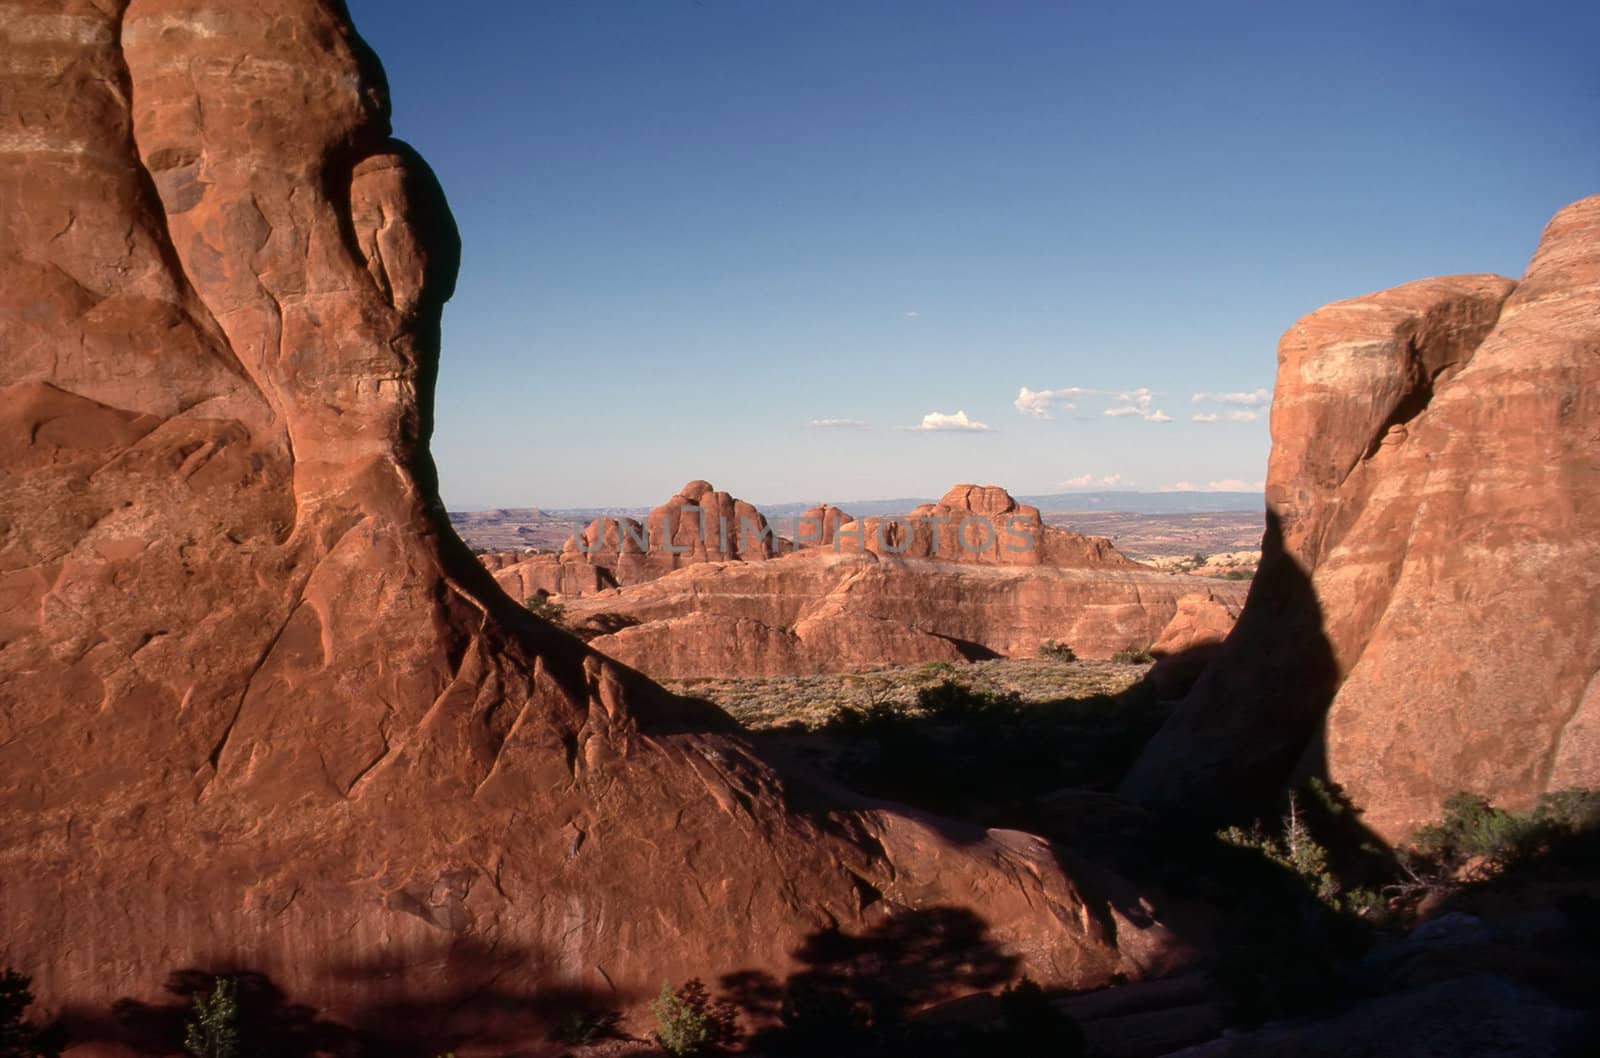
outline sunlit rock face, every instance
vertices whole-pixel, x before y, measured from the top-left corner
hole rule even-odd
[[[1326,776],[1345,788],[1378,834],[1395,839],[1438,815],[1442,799],[1465,789],[1522,808],[1546,791],[1600,783],[1600,368],[1600,196],[1562,209],[1549,224],[1521,282],[1483,274],[1426,280],[1326,307],[1296,323],[1280,342],[1267,499],[1272,518],[1262,567],[1229,644],[1132,774],[1124,791],[1156,803],[1257,811],[1290,776]]]
[[[0,445],[0,929],[6,962],[32,974],[42,1002],[98,1026],[116,998],[155,999],[170,971],[191,967],[261,971],[292,997],[348,1022],[415,1040],[458,1031],[482,1042],[541,1038],[552,1007],[529,998],[594,994],[633,1009],[669,978],[760,970],[782,981],[802,940],[825,927],[859,933],[908,908],[968,908],[1010,971],[1083,986],[1162,965],[1173,939],[1145,916],[1138,926],[1066,874],[1054,849],[1025,835],[969,832],[881,807],[848,810],[812,790],[804,815],[786,811],[791,789],[711,710],[681,703],[531,617],[502,593],[445,525],[427,449],[441,310],[454,279],[459,243],[430,170],[389,132],[383,75],[336,2],[36,2],[7,4],[0,26]]]
[[[516,600],[559,594],[566,620],[598,650],[656,679],[806,675],[1003,656],[1034,657],[1045,642],[1067,644],[1081,657],[1099,659],[1160,641],[1197,581],[1146,567],[1119,553],[1109,540],[1042,524],[1040,513],[997,486],[956,485],[937,503],[919,505],[903,516],[853,519],[837,508],[818,505],[788,522],[770,523],[754,506],[695,480],[642,521],[597,517],[556,554],[480,556],[501,586]],[[1219,642],[1246,594],[1239,584],[1208,582],[1228,623],[1190,636],[1182,648],[1192,664],[1201,656],[1189,648]]]

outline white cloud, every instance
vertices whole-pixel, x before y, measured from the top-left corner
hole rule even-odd
[[[1260,388],[1253,391],[1243,392],[1207,392],[1195,393],[1192,398],[1192,402],[1207,402],[1254,407],[1264,406],[1270,402],[1271,396],[1267,388]]]
[[[1147,422],[1162,423],[1171,422],[1173,418],[1163,410],[1153,407],[1154,394],[1148,387],[1139,388],[1117,394],[1117,398],[1127,403],[1107,409],[1104,414],[1110,417],[1138,416]]]
[[[849,418],[819,418],[809,420],[806,425],[810,428],[817,429],[869,429],[869,424],[863,421]]]
[[[1069,488],[1114,487],[1122,482],[1122,475],[1115,473],[1098,477],[1091,473],[1088,473],[1060,482],[1058,487]]]
[[[1200,413],[1192,416],[1192,421],[1199,423],[1214,423],[1220,421],[1220,415],[1213,413]]]
[[[1050,419],[1054,410],[1073,410],[1077,399],[1090,394],[1095,391],[1079,387],[1071,387],[1034,391],[1024,385],[1020,390],[1014,404],[1019,412],[1041,419]]]
[[[991,426],[969,418],[963,409],[953,413],[931,412],[925,415],[920,424],[913,426],[899,427],[904,430],[931,432],[947,431],[970,432],[983,432],[993,430]]]
[[[1241,479],[1224,479],[1210,482],[1203,486],[1187,481],[1180,481],[1159,491],[1165,492],[1256,492],[1264,489],[1264,481],[1249,482]]]
[[[1215,423],[1223,421],[1236,422],[1254,422],[1259,420],[1262,412],[1252,409],[1244,409],[1242,410],[1231,410],[1221,414],[1209,412],[1199,413],[1192,416],[1192,421],[1199,423]]]
[[[1257,421],[1260,417],[1260,412],[1253,410],[1236,410],[1228,412],[1226,417],[1231,421],[1240,422],[1250,422]]]
[[[914,311],[907,311],[903,314],[905,318],[911,319],[920,318],[920,312],[912,310]]]

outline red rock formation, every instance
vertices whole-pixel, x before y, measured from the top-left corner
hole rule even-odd
[[[921,505],[904,518],[849,521],[835,508],[815,508],[802,517],[833,526],[831,541],[753,568],[738,562],[708,563],[570,604],[568,616],[601,651],[659,679],[807,674],[992,656],[1033,656],[1045,641],[1064,642],[1085,658],[1104,658],[1126,648],[1150,646],[1178,611],[1178,599],[1194,591],[1195,580],[1155,572],[1122,556],[1108,541],[1042,525],[1037,509],[1017,503],[1002,487],[957,485],[939,503]],[[1237,611],[1244,588],[1217,581],[1213,597]]]
[[[586,562],[582,556],[570,554],[528,554],[513,552],[480,555],[479,559],[490,572],[503,591],[513,599],[526,603],[529,599],[552,595],[571,596],[593,593],[616,587],[610,568]]]
[[[31,973],[42,1002],[101,1016],[116,997],[155,998],[168,972],[190,966],[252,968],[328,1014],[418,1042],[457,1032],[510,1051],[542,1034],[535,997],[591,991],[633,1010],[668,978],[751,969],[783,976],[800,939],[825,927],[855,933],[905,908],[972,907],[1019,969],[1054,983],[1089,985],[1158,965],[1171,940],[1159,925],[1137,925],[1068,877],[1046,843],[1014,832],[973,833],[877,805],[786,814],[787,787],[715,713],[678,701],[543,624],[508,599],[446,526],[427,449],[441,307],[455,277],[456,237],[428,168],[389,132],[382,73],[333,0],[35,3],[9,8],[0,92],[0,417],[0,927],[7,962]]]
[[[683,567],[707,561],[760,561],[780,555],[783,545],[758,508],[700,480],[688,482],[679,493],[651,511],[643,524],[632,518],[595,518],[583,531],[567,541],[562,552],[563,563],[583,562],[600,568],[601,574],[593,579],[599,584],[624,585],[643,583]]]
[[[1222,805],[1237,814],[1258,811],[1291,774],[1326,773],[1365,809],[1364,821],[1391,839],[1438,815],[1441,800],[1463,789],[1514,807],[1526,806],[1542,791],[1600,783],[1600,631],[1594,600],[1600,587],[1600,307],[1600,196],[1569,205],[1550,223],[1521,283],[1487,275],[1428,280],[1326,307],[1295,324],[1281,342],[1267,496],[1271,518],[1263,561],[1244,612],[1224,651],[1127,780],[1126,792],[1155,803]]]
[[[1142,568],[1116,551],[1109,541],[1042,524],[1038,508],[1018,503],[1003,487],[962,484],[954,487],[936,504],[922,504],[901,518],[872,517],[843,525],[836,532],[837,550],[870,553],[907,559],[934,559],[950,563],[1069,568]]]
[[[1149,677],[1158,696],[1164,699],[1175,698],[1187,692],[1219,654],[1240,613],[1242,599],[1238,595],[1226,596],[1209,591],[1179,597],[1175,614],[1149,649],[1157,662]]]
[[[1034,656],[1045,641],[1066,642],[1082,658],[1105,658],[1125,648],[1150,646],[1178,613],[1179,600],[1195,592],[1195,578],[1134,568],[1088,569],[910,560],[867,554],[836,554],[822,547],[763,564],[708,563],[690,567],[651,582],[567,602],[567,620],[599,635],[590,645],[658,679],[846,672],[875,667],[989,656]],[[1237,608],[1244,598],[1244,586],[1220,581],[1210,589],[1219,602]],[[747,630],[736,636],[723,634],[732,621]],[[766,628],[765,638],[757,638],[750,626]],[[685,642],[704,633],[704,641]]]
[[[799,547],[818,546],[830,546],[834,543],[840,525],[856,521],[850,515],[839,508],[824,503],[810,508],[798,517],[794,530],[795,545]]]

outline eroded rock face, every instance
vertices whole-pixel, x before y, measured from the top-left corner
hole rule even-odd
[[[1144,648],[1155,642],[1179,611],[1179,601],[1195,592],[1196,579],[1142,568],[1059,568],[976,561],[963,563],[833,551],[833,547],[811,548],[764,564],[706,562],[649,582],[567,602],[566,617],[574,626],[600,635],[590,641],[596,649],[658,679],[809,674],[998,656],[1033,657],[1047,640],[1069,645],[1082,658],[1106,658],[1126,648]],[[1244,586],[1217,580],[1210,589],[1221,606],[1238,609],[1245,595]],[[745,630],[737,636],[723,632],[736,624]]]
[[[1043,525],[1038,508],[1019,503],[1001,486],[956,485],[936,504],[921,504],[902,518],[871,517],[841,525],[835,532],[836,549],[906,559],[932,559],[948,563],[1066,568],[1143,568],[1120,553],[1104,538],[1085,536],[1057,527]]]
[[[1486,275],[1427,280],[1328,307],[1296,323],[1281,342],[1267,496],[1271,516],[1263,561],[1244,612],[1224,651],[1134,771],[1125,790],[1147,801],[1258,810],[1292,774],[1325,774],[1345,788],[1380,835],[1395,839],[1437,815],[1443,798],[1465,789],[1520,808],[1547,790],[1600,783],[1600,623],[1594,603],[1600,572],[1600,196],[1569,205],[1551,221],[1521,283]]]
[[[837,537],[839,526],[856,521],[848,513],[837,507],[824,503],[807,509],[796,521],[794,544],[799,547],[832,545]]]
[[[605,1004],[636,1008],[663,980],[749,970],[784,977],[798,943],[822,928],[855,933],[905,909],[957,905],[983,917],[987,942],[1037,979],[1085,986],[1161,964],[1174,939],[1074,883],[1048,845],[1022,835],[969,833],[880,806],[850,809],[815,793],[805,816],[786,813],[786,784],[713,712],[679,702],[526,614],[446,528],[426,447],[441,307],[455,277],[456,237],[427,166],[390,135],[381,71],[332,1],[12,4],[0,24],[0,201],[0,598],[0,930],[8,963],[29,972],[46,1007],[71,1011],[90,1039],[115,998],[155,999],[168,972],[185,967],[253,969],[326,1014],[413,1042],[457,1035],[516,1045],[544,1034],[538,999],[596,993]]]
[[[599,650],[658,679],[799,675],[1003,656],[1033,657],[1044,642],[1065,643],[1084,658],[1106,658],[1119,651],[1152,645],[1179,611],[1179,600],[1195,591],[1195,580],[1154,571],[1119,554],[1109,541],[1042,524],[1037,509],[1018,503],[999,486],[957,485],[937,504],[923,504],[904,517],[852,520],[833,507],[816,507],[802,516],[796,538],[810,539],[819,525],[828,543],[805,547],[757,566],[739,562],[705,563],[570,602],[567,616]],[[1219,581],[1210,589],[1222,612],[1236,613],[1245,593],[1241,586]],[[1188,669],[1179,690],[1193,680]]]
[[[562,563],[586,563],[600,569],[598,580],[616,585],[640,584],[689,565],[711,561],[761,561],[779,555],[785,547],[758,508],[701,480],[691,481],[665,503],[651,510],[643,523],[631,518],[597,518],[563,545]]]

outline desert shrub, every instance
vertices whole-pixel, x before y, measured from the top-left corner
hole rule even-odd
[[[1129,646],[1113,654],[1111,659],[1114,663],[1132,665],[1146,664],[1155,660],[1147,647]]]
[[[1066,662],[1073,662],[1077,660],[1076,654],[1069,645],[1052,640],[1047,640],[1038,647],[1038,655],[1043,658]]]
[[[616,1035],[620,1016],[616,1011],[591,1008],[565,1010],[550,1033],[551,1039],[569,1046],[581,1046],[593,1043]]]
[[[1551,828],[1576,834],[1600,828],[1600,790],[1579,788],[1551,792],[1541,795],[1535,809],[1535,817]]]
[[[822,726],[822,730],[834,734],[858,735],[883,733],[892,730],[905,720],[905,713],[891,701],[875,700],[863,707],[841,706],[834,711]]]
[[[658,1025],[655,1038],[668,1053],[677,1056],[704,1055],[732,1045],[737,1039],[737,1012],[729,1003],[712,1001],[702,981],[694,977],[674,992],[669,982],[663,982],[662,990],[652,1006]]]
[[[525,600],[525,607],[536,616],[558,626],[564,626],[565,620],[564,606],[557,602],[552,601],[548,593],[541,591]]]
[[[1255,575],[1255,570],[1239,569],[1230,569],[1222,572],[1218,575],[1220,579],[1232,581],[1252,581]]]
[[[1413,834],[1411,844],[1414,851],[1428,858],[1444,864],[1456,864],[1472,858],[1482,858],[1495,867],[1502,867],[1529,856],[1546,840],[1550,827],[1537,813],[1521,815],[1497,808],[1481,796],[1459,792],[1447,799],[1442,806],[1443,814],[1439,821],[1420,828]]]
[[[1600,790],[1570,789],[1542,794],[1531,811],[1519,813],[1498,808],[1481,796],[1462,792],[1445,799],[1440,820],[1416,830],[1408,847],[1397,850],[1397,859],[1407,878],[1393,888],[1405,895],[1417,895],[1432,890],[1452,888],[1470,865],[1481,875],[1496,875],[1514,867],[1525,867],[1555,851],[1568,851],[1594,841],[1600,826]]]
[[[994,692],[976,689],[954,680],[946,680],[936,685],[919,689],[916,696],[916,709],[940,722],[989,722],[1017,717],[1025,708],[1020,696],[1012,692]]]
[[[217,978],[209,995],[196,995],[193,1001],[193,1015],[186,1025],[184,1047],[195,1058],[237,1058],[239,1053],[237,992],[235,982],[228,978]]]
[[[59,1026],[39,1027],[24,1018],[25,1013],[34,1000],[30,977],[7,968],[0,972],[0,1058],[57,1058],[66,1042],[64,1033]]]
[[[1288,809],[1281,821],[1278,834],[1268,833],[1259,822],[1248,829],[1231,827],[1219,833],[1218,838],[1230,846],[1257,851],[1268,861],[1294,874],[1318,900],[1336,910],[1342,886],[1329,870],[1327,851],[1311,834],[1300,808],[1299,796],[1291,793]]]

